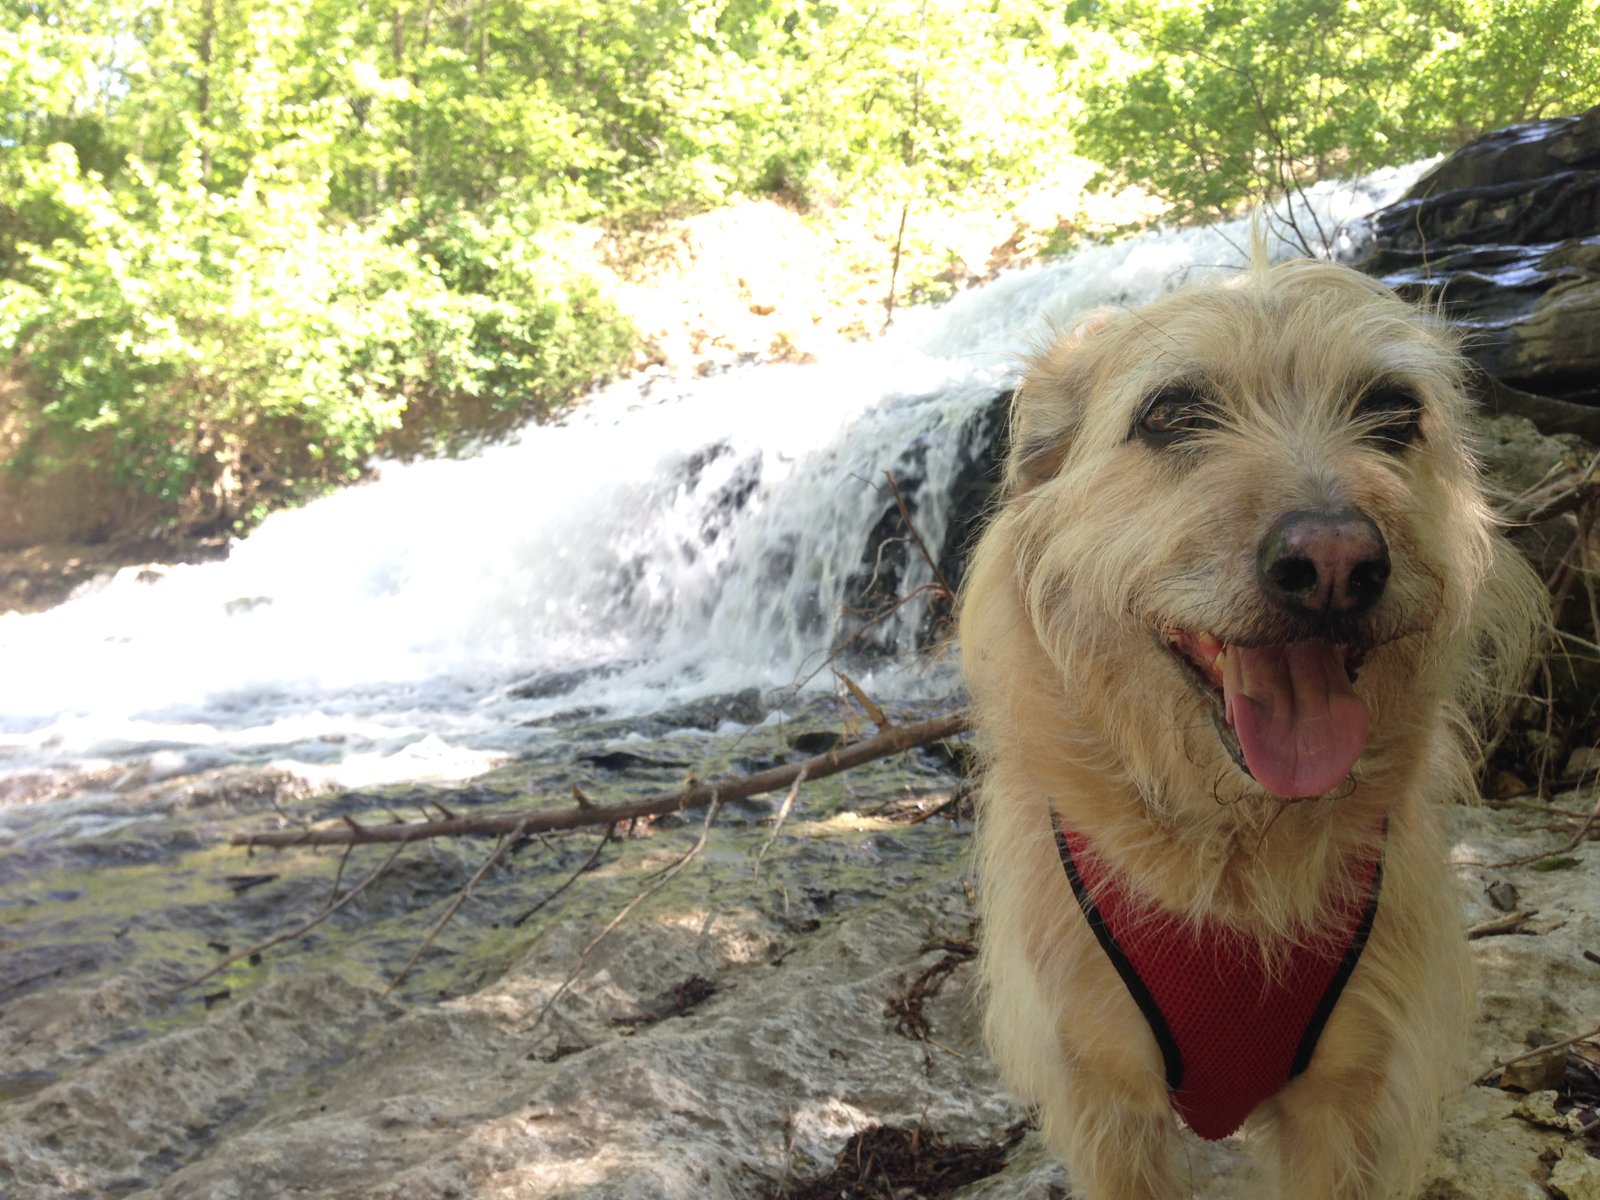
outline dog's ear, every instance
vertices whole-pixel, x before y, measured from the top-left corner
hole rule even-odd
[[[1086,342],[1095,337],[1113,318],[1110,311],[1095,311],[1086,316],[1031,363],[1012,401],[1009,451],[1005,480],[1007,496],[1021,494],[1052,478],[1061,468],[1082,419],[1094,372],[1083,349]]]

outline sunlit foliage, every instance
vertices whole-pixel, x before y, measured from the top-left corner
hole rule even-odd
[[[1080,0],[1071,10],[1078,19],[1115,31],[1120,50],[1102,57],[1085,90],[1078,148],[1124,181],[1138,183],[1170,201],[1181,215],[1212,215],[1328,175],[1340,175],[1439,153],[1491,128],[1586,108],[1600,102],[1600,5],[1590,0]]]
[[[373,452],[446,446],[551,412],[624,360],[633,335],[570,250],[572,223],[601,221],[622,228],[760,193],[812,210],[868,202],[889,211],[1002,197],[1080,151],[1189,212],[1211,212],[1308,178],[1437,151],[1489,125],[1595,102],[1600,15],[1591,0],[1218,0],[1082,0],[1067,6],[1030,0],[280,0],[4,0],[0,23],[0,443],[16,473],[85,462],[166,500],[172,521],[215,530],[248,524],[268,507],[360,475]]]

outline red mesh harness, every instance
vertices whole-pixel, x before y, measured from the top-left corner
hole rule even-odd
[[[1320,1035],[1366,943],[1377,908],[1382,875],[1381,852],[1351,865],[1353,887],[1344,889],[1327,914],[1323,938],[1286,948],[1286,965],[1277,979],[1268,973],[1257,943],[1218,921],[1189,924],[1128,893],[1105,870],[1082,836],[1067,830],[1056,820],[1056,841],[1069,881],[1094,933],[1150,1025],[1163,1056],[1169,1093],[1174,1109],[1201,1138],[1214,1141],[1234,1133],[1257,1104],[1277,1093],[1309,1064]]]

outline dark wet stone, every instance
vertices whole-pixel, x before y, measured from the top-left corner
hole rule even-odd
[[[925,447],[920,443],[909,447],[893,467],[900,501],[885,484],[882,513],[864,538],[860,566],[845,583],[845,614],[840,639],[852,657],[871,657],[903,650],[892,622],[885,620],[905,596],[912,557],[921,554],[911,528],[926,505]],[[1002,393],[968,417],[960,433],[957,472],[941,501],[948,515],[943,538],[926,548],[936,564],[938,575],[951,589],[959,590],[969,555],[982,528],[1002,473],[1011,392]],[[927,647],[945,638],[953,609],[950,596],[936,593],[928,603],[915,634],[918,647]]]
[[[943,541],[937,550],[937,561],[941,575],[953,589],[960,589],[971,553],[988,520],[1001,479],[1008,445],[1009,417],[1013,391],[1002,392],[969,419],[961,434],[960,468],[948,496],[950,515]],[[926,647],[941,639],[953,614],[952,604],[943,596],[930,605],[918,643]]]
[[[950,773],[965,779],[974,777],[977,772],[976,753],[969,742],[952,739],[944,739],[919,748],[917,753],[921,759],[937,770]]]
[[[1370,250],[1359,266],[1409,297],[1437,302],[1466,335],[1465,351],[1485,372],[1478,387],[1488,411],[1528,416],[1546,433],[1573,432],[1600,441],[1600,110],[1599,106],[1580,115],[1530,123],[1486,135],[1453,154],[1420,179],[1405,197],[1370,217]]]
[[[39,987],[56,986],[74,977],[98,970],[120,957],[113,948],[101,943],[67,941],[10,948],[0,959],[0,1003],[7,1003]]]
[[[551,726],[564,727],[592,719],[604,713],[605,709],[598,706],[579,706],[522,722],[518,725],[525,728]],[[542,755],[536,752],[525,757],[537,758]]]
[[[812,756],[826,753],[841,744],[843,736],[835,730],[817,730],[798,733],[789,738],[789,745],[805,755]]]
[[[734,692],[708,697],[673,707],[651,715],[645,722],[649,727],[662,732],[685,728],[713,731],[728,722],[744,725],[756,725],[766,717],[767,711],[759,689],[749,688]]]
[[[630,664],[616,663],[607,663],[591,667],[546,673],[510,687],[507,694],[514,699],[537,700],[554,698],[569,694],[590,679],[605,678],[618,674]]]
[[[583,753],[577,756],[576,762],[606,771],[622,771],[669,768],[682,771],[689,765],[682,760],[654,757],[623,750],[608,750]]]

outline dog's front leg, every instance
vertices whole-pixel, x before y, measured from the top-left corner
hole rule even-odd
[[[1178,1195],[1172,1158],[1175,1121],[1163,1083],[1153,1079],[1144,1083],[1121,1080],[1082,1062],[1063,1073],[1041,1107],[1041,1128],[1047,1143],[1067,1161],[1074,1197],[1083,1200],[1170,1200]]]
[[[1386,1084],[1381,1074],[1374,1070],[1353,1070],[1299,1081],[1274,1100],[1268,1142],[1270,1146],[1268,1172],[1276,1165],[1277,1178],[1266,1194],[1276,1200],[1379,1200],[1393,1195],[1395,1147],[1386,1144],[1399,1131],[1384,1128],[1389,1107],[1385,1102]]]

